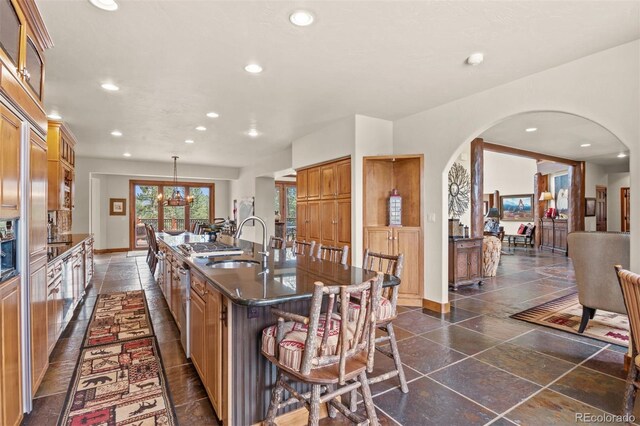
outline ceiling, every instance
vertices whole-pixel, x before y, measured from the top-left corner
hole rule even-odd
[[[168,0],[146,1],[120,0],[117,12],[100,11],[85,0],[36,0],[56,46],[47,52],[46,109],[59,112],[79,139],[78,155],[121,159],[124,152],[131,152],[131,159],[166,160],[176,153],[186,163],[240,166],[251,164],[331,121],[357,113],[385,119],[397,119],[632,40],[640,38],[640,2],[434,1],[214,1]],[[316,23],[302,29],[289,24],[288,15],[302,6],[315,14]],[[465,58],[476,50],[485,53],[485,62],[476,68],[464,64]],[[250,75],[242,68],[253,60],[265,67],[261,75]],[[119,92],[109,93],[99,87],[106,80],[121,86]],[[254,126],[261,134],[251,139],[245,132]],[[221,114],[216,120],[204,116],[209,110]],[[116,128],[125,134],[117,139],[109,133]],[[194,130],[199,124],[208,127],[204,133]],[[186,145],[184,139],[195,139],[195,144]]]
[[[621,143],[617,137],[600,125],[584,118],[570,114],[557,112],[532,112],[510,117],[482,133],[480,137],[486,141],[536,152],[575,160],[586,161],[605,166],[622,165],[628,165],[628,157],[622,158],[616,157],[620,152],[628,153],[628,149]],[[526,128],[537,128],[536,132],[525,132]],[[592,144],[588,147],[581,147],[582,144]]]

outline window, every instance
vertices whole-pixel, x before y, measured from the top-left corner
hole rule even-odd
[[[296,235],[296,214],[297,206],[296,202],[297,198],[297,190],[295,182],[291,182],[277,181],[275,184],[275,206],[276,216],[280,215],[280,223],[276,225],[276,235],[283,238],[287,241],[292,241]]]

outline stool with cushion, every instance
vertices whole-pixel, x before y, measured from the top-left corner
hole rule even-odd
[[[301,402],[309,409],[308,425],[318,425],[321,404],[327,403],[329,416],[334,418],[338,410],[350,420],[359,424],[378,424],[366,372],[372,370],[376,318],[376,310],[369,308],[379,304],[382,281],[382,273],[375,278],[357,285],[341,286],[326,286],[319,282],[315,282],[309,317],[273,309],[273,313],[278,317],[277,325],[266,328],[262,335],[262,354],[277,367],[277,377],[264,425],[274,425],[278,410],[294,403]],[[360,389],[366,410],[366,418],[353,413],[339,400],[338,396]],[[340,305],[340,316],[333,312],[337,295],[343,301],[352,301],[354,293],[362,295],[357,301],[360,310],[353,321],[341,320],[348,317],[348,303]],[[300,382],[310,385],[312,391],[302,394],[293,387],[290,381]],[[283,393],[286,389],[291,398],[282,402]],[[324,295],[328,300],[323,303]]]
[[[347,263],[349,248],[347,245],[340,247],[324,246],[320,244],[317,249],[317,253],[316,257],[319,259],[328,261],[334,263],[339,263],[345,266]]]
[[[483,236],[483,277],[495,277],[496,275],[500,259],[502,244],[499,238],[495,236]]]
[[[294,240],[293,245],[293,253],[296,255],[313,256],[314,254],[315,241],[305,242],[307,241]]]

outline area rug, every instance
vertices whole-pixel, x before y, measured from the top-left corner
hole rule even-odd
[[[85,347],[93,346],[124,341],[136,338],[146,337],[153,335],[145,297],[143,290],[99,294],[91,319],[88,326],[84,342]]]
[[[589,321],[584,333],[579,334],[578,330],[582,315],[582,305],[578,302],[578,293],[573,293],[512,315],[512,318],[561,330],[575,334],[590,337],[605,342],[628,347],[629,335],[629,329],[628,316],[600,310],[596,311],[595,317]]]
[[[84,349],[81,353],[65,404],[65,408],[57,424],[68,426],[91,425],[100,425],[171,426],[176,425],[175,415],[166,384],[166,380],[155,336]]]

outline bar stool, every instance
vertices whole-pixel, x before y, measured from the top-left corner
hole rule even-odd
[[[348,257],[349,247],[346,245],[342,247],[322,246],[320,243],[317,250],[316,258],[327,261],[335,263],[339,263],[346,266]]]
[[[293,245],[293,253],[296,255],[304,255],[313,256],[315,244],[317,244],[313,241],[308,242],[304,241],[294,240]]]
[[[284,248],[284,239],[279,237],[271,236],[269,242],[269,248],[272,249],[276,249],[280,250],[280,249]]]
[[[399,289],[399,285],[383,289],[382,294],[376,316],[376,327],[388,335],[375,338],[376,349],[394,360],[395,370],[393,370],[370,379],[369,383],[373,384],[398,376],[400,383],[402,392],[407,394],[408,388],[401,361],[392,322],[397,318],[397,304]],[[404,258],[403,253],[396,256],[370,252],[369,249],[365,249],[363,261],[363,269],[395,276],[400,279],[402,274]],[[359,308],[357,304],[351,304],[350,309],[351,316]],[[380,345],[389,341],[391,351],[383,349]]]
[[[381,291],[382,273],[378,277],[356,285],[344,286],[326,286],[320,282],[314,282],[314,290],[308,317],[275,309],[271,310],[278,318],[277,325],[266,328],[262,335],[262,353],[278,370],[275,384],[264,425],[274,425],[278,410],[294,403],[301,402],[309,409],[308,425],[318,425],[321,404],[328,403],[329,417],[335,417],[338,411],[355,423],[379,425],[368,382],[367,371],[372,371],[374,346],[370,343],[375,338],[376,310],[369,307],[378,305]],[[362,393],[366,412],[366,418],[352,412],[337,398],[345,393],[354,392],[359,389]],[[348,303],[341,304],[339,316],[332,312],[338,295],[342,301],[350,301],[355,293],[362,295],[352,301],[360,306],[355,321],[341,321],[348,316]],[[303,394],[296,390],[289,381],[301,382],[311,386],[311,391]],[[283,394],[285,390],[290,394],[290,398],[282,403]],[[327,302],[323,304],[323,296],[327,296]],[[324,304],[326,310],[321,312]]]

